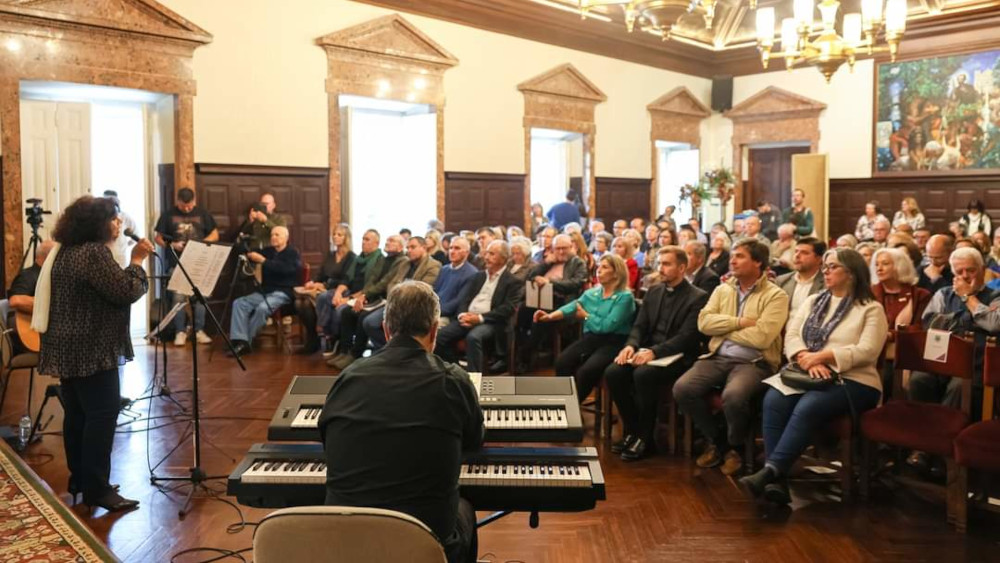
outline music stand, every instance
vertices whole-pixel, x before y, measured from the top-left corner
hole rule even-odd
[[[152,474],[150,478],[151,483],[164,482],[184,482],[190,484],[191,488],[186,497],[184,504],[178,512],[179,518],[183,519],[188,513],[196,491],[203,491],[210,494],[214,493],[204,483],[209,480],[226,478],[226,475],[208,476],[201,467],[201,449],[198,360],[197,339],[191,338],[192,358],[192,432],[194,452],[194,461],[188,477],[168,476],[160,477]],[[172,246],[168,244],[167,247],[184,279],[192,290],[191,299],[205,307],[207,314],[217,331],[222,335],[226,345],[242,370],[247,371],[243,361],[237,354],[228,336],[222,329],[217,319],[208,306],[206,298],[192,278]],[[218,278],[217,271],[210,285],[213,289]],[[183,439],[166,456],[170,456],[179,446]],[[209,245],[192,241],[187,245],[200,244]]]

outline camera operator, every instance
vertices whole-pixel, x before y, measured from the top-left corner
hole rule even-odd
[[[155,228],[155,239],[157,244],[165,248],[168,243],[164,237],[171,239],[170,245],[180,257],[188,241],[197,241],[214,242],[220,240],[216,222],[208,211],[196,205],[195,192],[189,188],[181,188],[177,193],[174,207],[160,216]],[[211,338],[204,332],[205,310],[201,304],[192,303],[194,322],[194,333],[199,344],[211,344]],[[173,322],[176,333],[174,343],[178,346],[185,346],[187,339],[187,321],[185,310],[181,309],[175,317]],[[187,302],[187,296],[174,293],[172,297],[172,303]],[[172,255],[168,254],[168,277],[175,265]]]
[[[247,249],[253,251],[259,251],[270,245],[270,237],[272,228],[276,226],[286,226],[286,220],[281,216],[274,213],[276,204],[273,194],[265,192],[257,203],[252,204],[249,209],[247,218],[239,228],[239,240],[244,241]]]

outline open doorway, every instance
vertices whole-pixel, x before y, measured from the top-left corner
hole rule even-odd
[[[552,129],[532,128],[530,132],[531,138],[530,161],[530,198],[533,203],[539,203],[546,212],[555,204],[565,201],[567,192],[571,188],[575,189],[581,201],[586,201],[587,196],[583,189],[583,179],[585,175],[584,148],[584,136],[580,133]]]
[[[429,221],[436,217],[437,188],[437,117],[434,105],[343,95],[340,99],[342,148],[347,152],[342,156],[343,219],[359,231],[353,236],[354,250],[360,253],[361,229],[375,228],[383,239],[404,227],[421,236]]]
[[[745,151],[746,179],[743,203],[744,209],[755,208],[758,201],[767,201],[776,209],[785,209],[791,206],[792,172],[792,155],[809,153],[811,149],[808,142],[802,143],[758,144],[748,145]]]
[[[692,217],[692,208],[690,200],[680,201],[681,186],[688,184],[696,184],[699,179],[699,150],[686,143],[682,143],[657,140],[655,144],[657,155],[657,207],[654,211],[654,216],[659,216],[669,204],[675,206],[673,217],[679,226]],[[708,206],[711,202],[702,202],[702,209]]]
[[[137,236],[148,236],[149,228],[159,211],[153,189],[156,184],[153,172],[158,164],[173,160],[173,97],[146,91],[56,82],[22,81],[20,87],[22,170],[22,196],[25,203],[32,198],[40,200],[39,205],[53,214],[45,217],[38,234],[43,240],[49,238],[58,214],[76,199],[84,195],[102,196],[106,190],[116,191],[122,213],[132,219]],[[138,341],[148,333],[148,299],[144,296],[139,304],[131,308],[131,334]],[[113,250],[123,266],[128,262],[130,244],[123,243]],[[33,232],[26,223],[24,227],[24,243],[26,250]]]

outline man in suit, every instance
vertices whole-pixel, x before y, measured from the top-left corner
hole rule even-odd
[[[805,237],[798,241],[795,248],[793,262],[794,271],[778,277],[775,282],[789,297],[790,311],[795,311],[809,296],[822,291],[825,287],[823,276],[819,275],[823,256],[827,249],[827,244],[813,237]]]
[[[705,267],[707,256],[707,247],[703,243],[695,241],[689,241],[684,245],[684,249],[687,259],[686,267],[684,268],[686,281],[710,295],[715,288],[720,284],[720,278],[714,271],[709,268]]]
[[[390,276],[387,286],[389,291],[403,281],[408,280],[420,281],[433,286],[439,275],[442,265],[427,254],[425,238],[418,236],[411,236],[406,242],[407,254],[407,260],[401,260],[395,266]],[[382,326],[385,311],[384,307],[378,309],[363,317],[360,324],[376,352],[386,344],[386,338]]]
[[[503,337],[505,328],[517,307],[523,301],[524,284],[512,275],[506,267],[510,252],[507,242],[497,240],[489,244],[484,253],[486,269],[475,274],[467,286],[455,319],[438,332],[435,352],[444,359],[454,359],[457,354],[455,348],[459,340],[465,339],[468,371],[481,372],[483,365],[483,351],[485,343]]]
[[[612,398],[618,407],[624,425],[623,440],[612,445],[612,452],[621,454],[622,460],[633,461],[646,457],[652,447],[660,386],[671,384],[693,364],[699,352],[703,338],[697,326],[699,312],[707,302],[709,294],[691,284],[685,277],[691,254],[676,246],[664,246],[657,252],[658,272],[662,282],[649,289],[624,347],[604,373]],[[682,353],[682,358],[666,367],[649,366],[650,361]],[[690,241],[687,245],[701,245]]]
[[[534,282],[540,288],[547,284],[551,284],[553,288],[553,296],[558,306],[578,297],[588,277],[587,267],[582,259],[572,254],[573,248],[572,239],[567,235],[561,234],[552,238],[552,250],[551,257],[546,257],[544,262],[535,266],[529,274],[528,279]]]

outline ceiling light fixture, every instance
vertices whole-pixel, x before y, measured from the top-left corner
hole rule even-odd
[[[620,6],[623,11],[627,30],[631,33],[637,27],[643,31],[658,34],[665,40],[670,38],[673,27],[682,16],[700,7],[704,10],[704,18],[707,29],[711,29],[718,0],[578,0],[580,14],[583,19],[600,16],[592,10],[599,7]],[[753,8],[757,0],[752,0]]]

